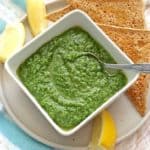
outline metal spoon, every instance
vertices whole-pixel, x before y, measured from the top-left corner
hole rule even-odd
[[[99,63],[100,64],[102,69],[106,68],[117,69],[121,70],[124,69],[128,69],[137,71],[143,73],[150,73],[150,63],[138,64],[113,64],[105,63],[99,59],[96,55],[90,52],[84,52],[82,53],[76,57],[89,56],[95,58]]]

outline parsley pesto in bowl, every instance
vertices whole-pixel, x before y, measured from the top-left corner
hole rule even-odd
[[[34,53],[23,62],[19,67],[17,71],[19,77],[25,86],[35,98],[41,106],[48,114],[58,126],[65,130],[72,129],[80,123],[117,92],[127,84],[127,78],[125,74],[121,71],[116,70],[111,77],[107,72],[103,71],[100,65],[97,60],[91,57],[86,56],[80,57],[76,57],[84,52],[90,52],[94,54],[101,60],[108,63],[115,63],[115,61],[110,54],[106,51],[104,47],[96,42],[89,34],[79,27],[73,27],[59,35],[55,37],[43,45]]]

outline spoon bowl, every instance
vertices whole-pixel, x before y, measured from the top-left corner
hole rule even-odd
[[[118,70],[128,69],[142,73],[150,73],[150,63],[136,64],[113,64],[105,63],[101,60],[94,54],[90,52],[84,52],[82,53],[75,58],[78,58],[83,56],[87,56],[92,57],[97,60],[97,61],[100,65],[103,71],[104,70],[106,73],[106,69],[109,70],[106,68],[113,69],[120,69]],[[108,71],[107,72],[108,74]]]

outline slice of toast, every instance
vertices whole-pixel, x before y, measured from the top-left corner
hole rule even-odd
[[[149,80],[150,80],[149,75],[145,74],[142,74],[134,84],[128,89],[127,94],[129,98],[134,105],[136,109],[141,115],[142,116],[146,115],[145,114],[146,106],[146,101],[149,87],[149,83],[150,85]]]
[[[71,5],[67,5],[67,6],[61,9],[59,9],[48,14],[47,14],[46,18],[54,22],[59,19],[66,14],[74,9]]]
[[[124,27],[139,28],[143,29],[144,27],[144,5],[142,0],[67,0],[68,2],[72,7],[76,9],[80,9],[84,11],[89,14],[89,15],[94,21],[102,24],[113,25]]]
[[[105,32],[121,49],[136,63],[143,63],[145,62],[150,63],[150,31],[139,29],[134,29],[124,28],[112,26],[103,25],[99,25]],[[128,89],[127,94],[129,98],[134,105],[136,109],[141,115],[142,116],[144,116],[146,109],[146,100],[148,92],[150,77],[148,74],[141,74],[137,81]]]
[[[150,31],[142,29],[123,28],[121,27],[98,24],[111,39],[127,54],[135,63],[137,63],[141,60],[145,58],[143,58],[143,53],[145,49],[147,49],[147,54],[149,49],[148,47],[146,48],[146,45],[150,44]],[[144,59],[143,61],[145,61]]]

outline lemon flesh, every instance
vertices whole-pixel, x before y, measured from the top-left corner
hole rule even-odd
[[[15,52],[23,46],[25,39],[25,32],[24,25],[21,23],[16,23],[12,25],[7,25],[4,31],[0,37],[0,62],[5,62],[6,59]]]
[[[45,5],[43,0],[26,0],[27,8],[28,21],[31,29],[32,34],[35,36],[44,30],[48,25],[48,21],[46,19],[46,10]]]
[[[116,126],[114,121],[111,115],[108,111],[104,111],[96,117],[93,122],[92,138],[90,144],[89,149],[92,150],[104,149],[105,150],[111,150],[113,149],[116,142],[117,135]]]

